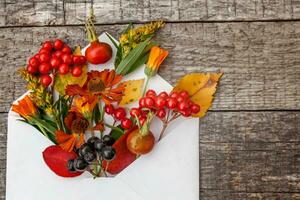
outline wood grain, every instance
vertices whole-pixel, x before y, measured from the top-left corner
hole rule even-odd
[[[283,22],[279,23],[261,22],[251,23],[190,23],[168,24],[159,34],[157,41],[165,48],[171,52],[169,57],[160,69],[160,75],[174,85],[181,76],[187,73],[205,71],[220,71],[224,73],[212,110],[279,110],[300,110],[300,22]],[[0,78],[0,89],[4,92],[0,93],[0,112],[8,111],[11,102],[25,91],[24,83],[15,73],[18,67],[26,65],[26,60],[37,51],[41,42],[46,39],[58,37],[63,38],[72,45],[79,44],[86,45],[83,27],[79,26],[69,26],[67,27],[6,28],[0,32],[0,48],[6,50],[0,52],[0,67],[1,71]],[[115,26],[97,26],[98,33],[107,30],[115,36],[123,29],[125,25],[117,25]]]
[[[160,19],[174,22],[197,21],[221,21],[280,20],[299,19],[300,15],[300,4],[298,0],[274,0],[270,1],[246,0],[195,0],[191,1],[181,0],[156,0],[146,1],[134,0],[130,1],[124,0],[94,0],[93,5],[97,19],[97,23],[101,24],[114,23],[122,23],[130,21],[137,22],[142,22]],[[55,0],[50,1],[44,0],[33,0],[29,1],[13,0],[2,0],[0,4],[3,10],[0,16],[0,25],[5,26],[21,26],[44,25],[58,25],[81,24],[83,23],[77,19],[84,19],[91,5],[92,1],[82,0]]]
[[[300,189],[300,179],[299,175],[300,167],[300,136],[299,134],[300,112],[209,112],[207,116],[200,121],[200,181],[201,199],[219,200],[259,199],[299,199]],[[1,171],[0,178],[0,199],[4,199],[5,183],[6,129],[6,120],[7,114],[0,114],[0,151],[0,167]]]
[[[217,190],[253,193],[276,192],[281,193],[289,192],[300,193],[300,179],[299,175],[300,169],[300,126],[300,112],[211,112],[202,120],[200,120],[200,143],[201,189],[206,190]]]

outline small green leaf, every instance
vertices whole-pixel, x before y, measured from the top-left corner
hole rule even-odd
[[[119,52],[119,48],[120,49],[118,44],[117,43],[114,38],[112,38],[107,32],[106,34],[111,41],[117,49]]]
[[[118,140],[124,133],[123,129],[122,131],[120,124],[118,127],[120,129],[113,129],[111,130],[110,135],[113,139]]]

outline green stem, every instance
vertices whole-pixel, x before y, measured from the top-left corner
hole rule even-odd
[[[119,132],[123,132],[123,130],[117,127],[110,125],[106,123],[104,123],[104,125],[110,128]]]
[[[149,82],[150,78],[147,74],[145,86],[143,90],[142,97],[144,97],[147,89],[148,87]]]

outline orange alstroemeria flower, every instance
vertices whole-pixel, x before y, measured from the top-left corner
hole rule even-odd
[[[63,149],[66,151],[70,152],[74,150],[74,148],[78,148],[77,149],[85,142],[84,138],[84,134],[82,133],[79,134],[75,133],[71,134],[67,134],[60,130],[57,130],[55,133],[56,140],[58,145]]]
[[[112,102],[117,102],[121,101],[125,87],[122,85],[115,86],[122,80],[122,76],[117,74],[116,74],[115,70],[110,70],[106,69],[100,72],[98,71],[92,71],[88,73],[88,76],[86,81],[82,88],[78,85],[68,85],[66,89],[66,94],[70,96],[73,96],[78,95],[86,97],[90,101],[94,101],[94,99],[100,97],[106,104],[110,104]]]
[[[146,75],[151,77],[155,75],[156,75],[157,71],[161,64],[165,59],[168,55],[168,51],[165,50],[157,46],[153,46],[151,49],[148,61],[145,68],[145,73]]]
[[[26,95],[22,100],[18,101],[18,104],[13,104],[12,107],[12,111],[16,112],[17,113],[24,118],[28,120],[30,120],[30,117],[35,117],[33,116],[37,115],[37,109],[33,102],[29,96],[30,95]]]

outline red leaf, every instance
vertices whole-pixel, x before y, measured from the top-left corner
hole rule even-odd
[[[119,173],[133,162],[136,160],[136,155],[130,152],[127,147],[126,140],[129,133],[128,131],[127,133],[123,135],[114,143],[113,147],[114,147],[116,151],[116,155],[115,159],[109,162],[107,170],[110,174],[117,174]],[[103,167],[105,170],[107,163],[106,161],[103,161]]]
[[[60,147],[56,145],[55,145],[47,147],[44,151],[43,154],[43,156],[44,160],[47,165],[53,172],[59,176],[64,177],[74,177],[78,176],[82,174],[82,172],[69,172],[68,167],[67,169],[67,164],[70,159],[74,159],[77,158],[77,154],[73,152],[69,152],[65,151]]]

